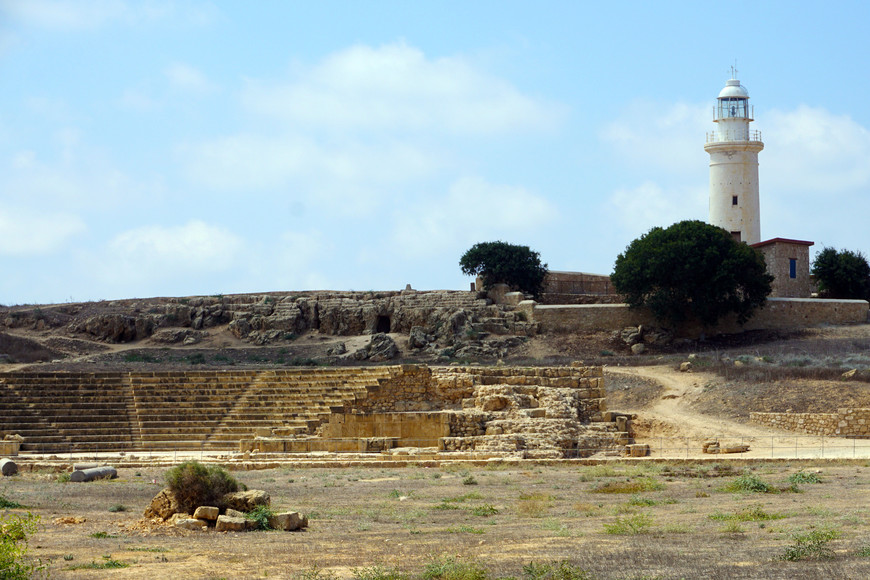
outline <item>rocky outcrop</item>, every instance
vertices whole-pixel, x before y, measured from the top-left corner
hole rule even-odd
[[[393,359],[398,355],[399,351],[398,347],[393,339],[388,335],[384,333],[374,334],[369,343],[364,347],[354,352],[352,356],[355,360],[368,360],[372,362],[381,362]]]

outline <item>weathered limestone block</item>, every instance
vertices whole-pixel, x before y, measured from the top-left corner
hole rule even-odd
[[[211,506],[198,506],[192,516],[196,519],[211,521],[215,521],[219,514],[219,508]]]
[[[176,521],[174,525],[176,527],[193,531],[201,531],[206,530],[208,526],[208,522],[202,519],[190,518],[184,518]]]
[[[169,488],[164,488],[154,497],[149,505],[144,512],[144,518],[157,518],[164,521],[168,519],[180,510],[178,502],[173,492]]]
[[[308,518],[305,516],[296,512],[282,512],[269,517],[269,526],[275,529],[286,531],[294,531],[308,527]]]
[[[246,490],[248,491],[235,492],[226,494],[223,498],[224,504],[229,508],[235,509],[246,513],[261,505],[269,505],[270,501],[270,496],[266,491],[260,490]]]
[[[225,515],[220,515],[217,519],[215,530],[219,532],[224,531],[232,531],[236,532],[245,531],[247,527],[247,518],[232,517]]]
[[[630,457],[644,457],[649,455],[650,450],[648,444],[628,444],[627,447]]]

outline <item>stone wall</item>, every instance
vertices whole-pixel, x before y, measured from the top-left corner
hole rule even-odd
[[[732,317],[724,319],[713,331],[733,334],[745,330],[770,329],[790,329],[835,324],[867,323],[869,302],[861,300],[841,300],[782,298],[769,298],[764,308],[760,310],[741,328]],[[594,330],[611,330],[640,325],[656,325],[652,316],[646,309],[630,310],[626,304],[610,305],[601,304],[591,305],[540,305],[530,301],[523,301],[518,307],[529,319],[541,325],[541,333],[563,333]],[[703,328],[688,326],[679,330],[682,336],[693,336],[701,332]]]
[[[776,428],[816,435],[866,438],[870,438],[870,408],[841,408],[835,413],[750,413],[750,421]]]
[[[550,270],[544,280],[543,287],[543,293],[550,294],[574,294],[601,295],[614,294],[610,276],[578,272],[556,271]]]

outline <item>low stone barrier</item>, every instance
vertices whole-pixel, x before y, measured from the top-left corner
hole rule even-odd
[[[799,298],[769,298],[764,308],[760,309],[742,328],[732,316],[725,319],[715,328],[714,332],[733,333],[747,330],[803,328],[828,324],[844,324],[867,323],[870,306],[866,300],[803,299]],[[595,330],[612,330],[641,325],[655,325],[655,320],[647,309],[629,309],[627,304],[541,305],[531,301],[523,301],[518,307],[530,321],[540,324],[542,333],[565,333]],[[705,330],[699,327],[686,326],[679,333],[686,336],[696,335]]]
[[[775,428],[805,433],[813,435],[870,438],[870,408],[843,408],[834,413],[777,413],[751,412],[749,421]]]

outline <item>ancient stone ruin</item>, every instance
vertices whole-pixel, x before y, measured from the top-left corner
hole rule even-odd
[[[78,451],[149,451],[195,449],[266,453],[350,452],[398,454],[405,448],[425,449],[434,454],[544,458],[585,457],[601,452],[620,452],[631,442],[630,417],[607,411],[601,367],[478,367],[403,365],[391,366],[235,371],[186,371],[90,373],[70,372],[17,372],[0,374],[0,434],[16,433],[22,437],[21,452],[60,453]]]

